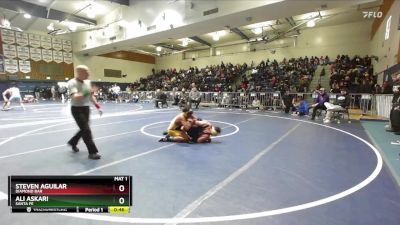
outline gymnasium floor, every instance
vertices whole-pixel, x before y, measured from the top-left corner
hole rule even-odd
[[[270,112],[249,112],[238,110],[216,109],[199,109],[195,114],[223,128],[223,136],[217,138],[210,144],[187,144],[161,143],[157,141],[169,122],[178,112],[177,108],[153,109],[151,104],[122,104],[106,103],[104,107],[105,114],[101,118],[92,110],[92,130],[102,158],[98,161],[88,160],[86,149],[81,142],[79,153],[72,153],[65,143],[77,130],[65,104],[44,104],[30,105],[25,112],[18,107],[6,112],[0,112],[0,212],[1,224],[13,225],[22,224],[85,224],[140,223],[174,224],[181,223],[203,224],[322,225],[400,225],[400,191],[377,149],[370,144],[368,136],[359,122],[324,125],[317,120],[315,124],[307,119]],[[91,214],[15,214],[11,214],[6,201],[7,175],[133,175],[133,205],[129,215]]]

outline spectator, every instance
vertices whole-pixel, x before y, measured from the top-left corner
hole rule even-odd
[[[282,97],[282,107],[286,114],[289,113],[290,110],[295,111],[296,111],[296,108],[294,106],[294,100],[293,96],[290,95],[289,91],[286,91]]]
[[[192,103],[195,103],[195,107],[197,110],[200,103],[201,99],[200,98],[201,96],[196,87],[192,85],[193,88],[191,90],[189,94],[189,108],[192,108]]]
[[[325,102],[329,102],[329,95],[326,93],[324,88],[320,88],[319,91],[318,96],[317,96],[315,104],[314,104],[311,106],[313,109],[311,120],[315,120],[316,113],[318,109],[322,110],[326,110],[326,106],[324,104]]]
[[[161,103],[161,106],[162,108],[165,104],[168,108],[167,97],[167,95],[159,89],[157,89],[155,94],[155,98],[154,103],[155,101],[155,107],[158,108],[159,108],[159,105],[157,104]]]
[[[261,103],[259,99],[257,98],[255,98],[252,102],[252,108],[256,109],[260,109],[261,105]]]
[[[379,84],[375,84],[373,92],[375,94],[381,94],[382,93],[382,89],[380,85]]]
[[[35,86],[34,91],[35,97],[38,102],[40,99],[40,88],[37,86]]]
[[[292,115],[302,116],[307,115],[308,115],[309,112],[308,109],[309,108],[307,100],[306,100],[302,97],[300,97],[300,101],[298,105],[297,109]]]
[[[400,89],[399,91],[400,86],[397,86],[394,90],[392,101],[392,107],[390,113],[390,126],[385,130],[392,132],[400,132]]]
[[[55,101],[56,95],[56,90],[54,85],[52,86],[51,87],[51,92],[52,100]]]
[[[68,89],[66,85],[68,84],[61,84],[60,82],[59,86],[58,91],[61,97],[61,100],[64,105],[66,98],[66,96]]]
[[[350,104],[350,97],[345,89],[341,89],[341,94],[337,96],[335,105],[329,102],[325,102],[324,104],[327,109],[327,112],[325,118],[323,122],[325,123],[329,123],[331,120],[333,112],[335,112],[346,111],[348,108]]]
[[[386,80],[383,84],[383,92],[381,93],[386,94],[392,94],[393,92],[392,84],[391,86],[390,83],[387,81]]]
[[[138,103],[139,99],[139,97],[137,93],[135,91],[132,95],[132,102],[134,103]]]

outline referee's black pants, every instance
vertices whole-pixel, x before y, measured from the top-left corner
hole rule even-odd
[[[81,137],[86,145],[89,152],[89,154],[94,154],[98,152],[98,150],[94,142],[93,141],[91,130],[89,126],[89,118],[90,110],[89,106],[72,106],[71,109],[72,114],[77,124],[80,129],[68,142],[71,146],[75,146],[79,143],[78,142]]]

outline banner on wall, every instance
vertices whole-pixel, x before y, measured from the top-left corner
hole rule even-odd
[[[60,63],[63,62],[63,52],[59,51],[57,51],[53,50],[53,59],[56,63]]]
[[[36,48],[30,48],[30,58],[34,61],[38,61],[42,60],[41,50]]]
[[[11,44],[15,43],[15,32],[11,30],[5,29],[1,29],[1,38],[3,43]]]
[[[24,60],[28,60],[30,57],[29,51],[29,47],[27,47],[17,46],[17,52],[18,58]]]
[[[14,73],[18,72],[18,61],[14,59],[5,59],[4,61],[5,67],[5,71],[10,73]]]
[[[21,46],[27,46],[29,44],[28,35],[27,33],[17,32],[15,33],[16,37],[16,43]]]
[[[45,62],[49,62],[53,61],[52,52],[52,50],[42,49],[42,58]]]
[[[72,53],[68,52],[63,52],[63,54],[64,62],[68,64],[72,64],[73,60],[73,58]]]
[[[72,50],[72,42],[68,40],[62,40],[62,46],[63,50],[67,52],[71,52]]]
[[[3,44],[3,53],[5,57],[10,58],[15,58],[17,57],[16,46],[14,45],[7,44]]]
[[[29,44],[32,47],[39,48],[40,46],[40,35],[32,34],[28,34]]]
[[[53,49],[58,51],[62,50],[62,43],[61,39],[52,38],[52,47]]]
[[[51,41],[51,37],[43,36],[41,36],[41,47],[45,49],[51,49],[52,47]]]
[[[31,71],[31,66],[30,61],[26,60],[19,60],[19,71],[21,71],[23,73],[30,73]]]

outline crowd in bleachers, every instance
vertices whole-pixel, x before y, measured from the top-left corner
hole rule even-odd
[[[387,85],[384,85],[384,91],[377,83],[377,77],[373,75],[373,69],[371,61],[371,57],[367,56],[362,58],[356,55],[352,59],[347,55],[338,55],[335,60],[331,65],[331,73],[330,80],[331,92],[335,93],[339,93],[341,89],[347,89],[351,93],[391,93],[392,88]]]
[[[268,59],[265,61],[261,61],[261,63],[253,69],[249,78],[245,77],[240,87],[251,92],[256,91],[279,91],[283,93],[286,89],[292,92],[307,92],[311,80],[318,65],[323,64],[329,64],[329,56],[319,58],[313,56],[309,59],[306,55],[305,57],[287,59],[285,58],[279,63],[275,60],[271,61]]]
[[[197,67],[191,67],[186,70],[180,69],[179,71],[175,69],[170,69],[158,71],[153,70],[153,74],[147,77],[143,78],[131,84],[131,90],[140,91],[153,91],[157,89],[161,89],[165,91],[170,91],[174,89],[180,90],[185,89],[189,89],[191,84],[196,83],[198,91],[207,92],[226,92],[233,91],[232,85],[236,78],[240,76],[247,68],[247,63],[234,65],[230,63],[224,64],[222,61],[220,65],[213,65],[200,69]]]
[[[282,93],[287,90],[291,92],[312,92],[311,88],[319,89],[319,87],[310,87],[310,83],[313,78],[316,69],[318,65],[330,65],[330,89],[332,93],[339,93],[341,89],[346,89],[350,93],[392,93],[392,86],[385,82],[381,88],[377,83],[377,77],[373,75],[372,58],[368,56],[362,57],[356,55],[352,59],[347,55],[338,55],[335,60],[331,60],[328,56],[322,57],[303,57],[287,59],[285,58],[281,61],[267,59],[262,61],[257,65],[248,67],[246,63],[234,65],[230,63],[224,64],[206,66],[205,68],[191,67],[185,70],[169,69],[157,71],[153,70],[153,74],[142,78],[130,85],[130,90],[135,91],[152,91],[159,89],[166,91],[187,89],[186,90],[190,91],[190,84],[195,83],[198,90],[202,92],[272,92],[279,91]],[[241,75],[241,82],[236,87],[235,83]]]
[[[135,82],[130,84],[119,84],[120,90],[114,91],[116,84],[104,82],[94,82],[93,84],[97,86],[98,94],[112,100],[117,98],[120,92],[124,91],[128,93],[138,93],[138,91],[153,91],[160,89],[163,91],[183,91],[190,92],[194,83],[197,90],[201,92],[274,92],[278,91],[282,93],[288,90],[290,93],[301,92],[299,93],[310,92],[321,87],[310,87],[310,83],[313,78],[316,69],[318,65],[330,65],[330,88],[332,93],[339,93],[341,89],[346,89],[350,93],[391,93],[393,87],[384,83],[382,88],[376,84],[378,78],[373,75],[373,70],[371,62],[371,57],[366,56],[362,58],[358,56],[351,58],[347,55],[338,55],[335,60],[330,60],[328,56],[322,57],[303,57],[287,59],[285,58],[280,61],[267,59],[262,61],[257,65],[238,64],[226,63],[222,62],[217,65],[210,65],[203,68],[191,67],[188,69],[165,69],[158,71],[153,70],[151,75],[141,78]],[[32,91],[37,99],[59,99],[61,88],[53,84],[45,88],[41,87],[35,87]],[[329,73],[329,67],[326,67],[327,73]]]

